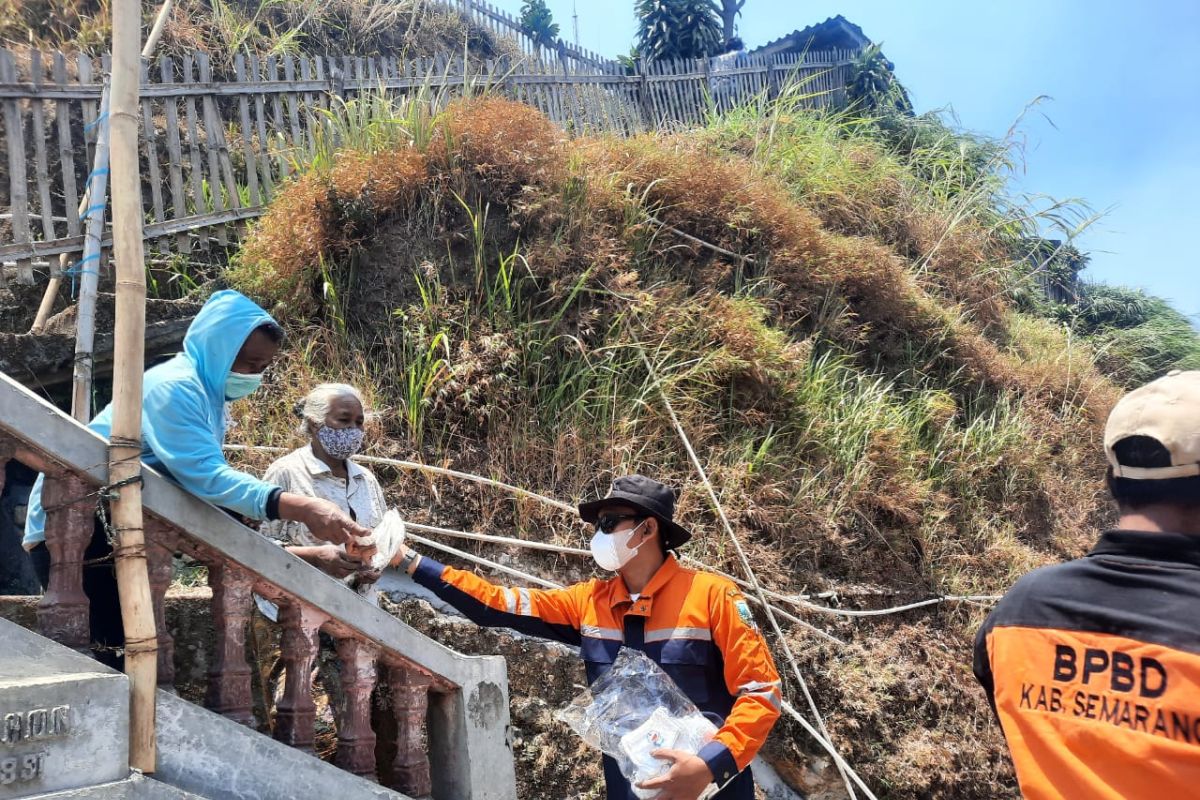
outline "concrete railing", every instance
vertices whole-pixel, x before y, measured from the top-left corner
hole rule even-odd
[[[509,716],[507,670],[503,658],[463,656],[435,642],[361,598],[349,588],[307,564],[149,468],[143,467],[143,499],[152,589],[158,623],[160,687],[173,685],[173,643],[164,623],[163,599],[172,576],[172,554],[183,551],[208,564],[216,639],[205,705],[229,718],[252,725],[251,667],[245,660],[245,637],[255,591],[280,605],[281,655],[286,668],[284,695],[277,708],[274,737],[303,750],[313,750],[315,711],[310,693],[319,630],[336,637],[345,701],[338,710],[338,766],[370,778],[388,772],[391,786],[413,797],[431,796],[440,800],[511,800],[516,797],[513,761],[507,738]],[[46,474],[47,546],[51,555],[50,585],[37,610],[40,632],[82,652],[89,648],[88,602],[82,588],[83,553],[92,535],[98,492],[107,475],[107,442],[5,375],[0,374],[0,467],[11,458]],[[376,765],[376,735],[372,728],[371,696],[382,672],[394,719],[396,754],[390,764]]]

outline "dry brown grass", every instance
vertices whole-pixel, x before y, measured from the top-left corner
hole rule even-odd
[[[525,188],[557,188],[565,181],[567,166],[567,140],[564,132],[531,106],[491,96],[456,101],[448,106],[430,149],[431,156],[447,174],[463,178],[483,189],[486,199],[510,202]]]
[[[427,163],[425,155],[410,147],[403,148],[375,154],[348,153],[338,160],[331,173],[330,180],[334,193],[345,202],[354,201],[363,204],[376,218],[409,210],[426,187]]]

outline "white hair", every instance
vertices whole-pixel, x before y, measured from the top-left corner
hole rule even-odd
[[[325,383],[317,386],[306,395],[296,406],[296,411],[301,420],[297,431],[302,435],[309,435],[308,424],[323,425],[334,401],[343,398],[350,398],[356,400],[362,406],[365,416],[367,411],[365,402],[361,393],[352,385],[341,383]]]

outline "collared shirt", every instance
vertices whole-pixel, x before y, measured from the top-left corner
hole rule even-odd
[[[640,650],[661,666],[686,695],[720,726],[715,739],[699,751],[722,789],[720,800],[753,800],[754,786],[748,766],[780,714],[782,699],[779,677],[765,642],[740,591],[729,579],[683,567],[670,555],[635,600],[620,577],[596,579],[557,590],[499,587],[472,573],[445,566],[423,556],[413,578],[482,626],[501,626],[581,647],[589,684],[610,668],[622,645]],[[609,800],[625,800],[636,797],[611,758],[605,756],[604,767]]]
[[[347,461],[348,480],[336,477],[328,465],[316,456],[310,447],[306,445],[278,459],[269,466],[263,480],[281,487],[285,491],[303,496],[322,498],[333,503],[362,526],[372,529],[380,523],[387,508],[384,493],[372,472],[351,460]],[[315,537],[303,523],[290,520],[276,520],[262,523],[260,532],[286,545],[295,546],[313,546],[327,544]]]
[[[270,465],[264,476],[265,481],[279,486],[286,492],[328,500],[361,525],[373,530],[382,520],[387,508],[383,490],[372,472],[351,460],[347,461],[348,480],[334,476],[329,466],[316,456],[310,446],[304,446],[278,459]],[[259,531],[284,546],[320,546],[328,543],[316,538],[302,522],[282,519],[261,523]],[[359,593],[370,602],[378,603],[375,583],[359,587]],[[349,576],[343,581],[352,586],[354,576]],[[275,618],[264,608],[267,617]]]
[[[974,670],[994,707],[1010,749],[1023,796],[1032,800],[1061,800],[1084,797],[1102,800],[1159,800],[1196,795],[1200,772],[1200,536],[1120,530],[1106,532],[1087,557],[1033,571],[1019,580],[991,613],[976,638]]]

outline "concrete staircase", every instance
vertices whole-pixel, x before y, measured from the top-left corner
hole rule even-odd
[[[507,664],[497,656],[465,656],[433,641],[212,506],[193,497],[165,477],[143,466],[143,504],[150,586],[158,635],[158,760],[153,780],[207,800],[287,800],[312,797],[460,800],[516,800],[516,784],[510,740]],[[46,543],[50,556],[49,586],[37,606],[37,637],[4,623],[0,636],[0,800],[87,789],[92,797],[176,796],[127,770],[127,680],[78,654],[89,649],[88,600],[82,586],[82,566],[108,458],[105,441],[0,372],[0,468],[11,459],[47,476],[42,497],[47,506]],[[207,566],[213,630],[203,709],[174,696],[174,641],[166,625],[164,600],[176,552],[186,554]],[[280,607],[279,651],[286,678],[274,714],[273,739],[256,732],[246,637],[255,593]],[[334,638],[343,695],[335,707],[337,743],[333,766],[314,757],[313,669],[321,633]]]
[[[298,797],[331,797],[370,800],[407,800],[407,796],[362,779],[161,690],[158,701],[158,768],[153,778],[129,771],[128,762],[129,679],[98,662],[0,618],[0,800],[19,798],[90,800],[189,800],[287,800]]]

